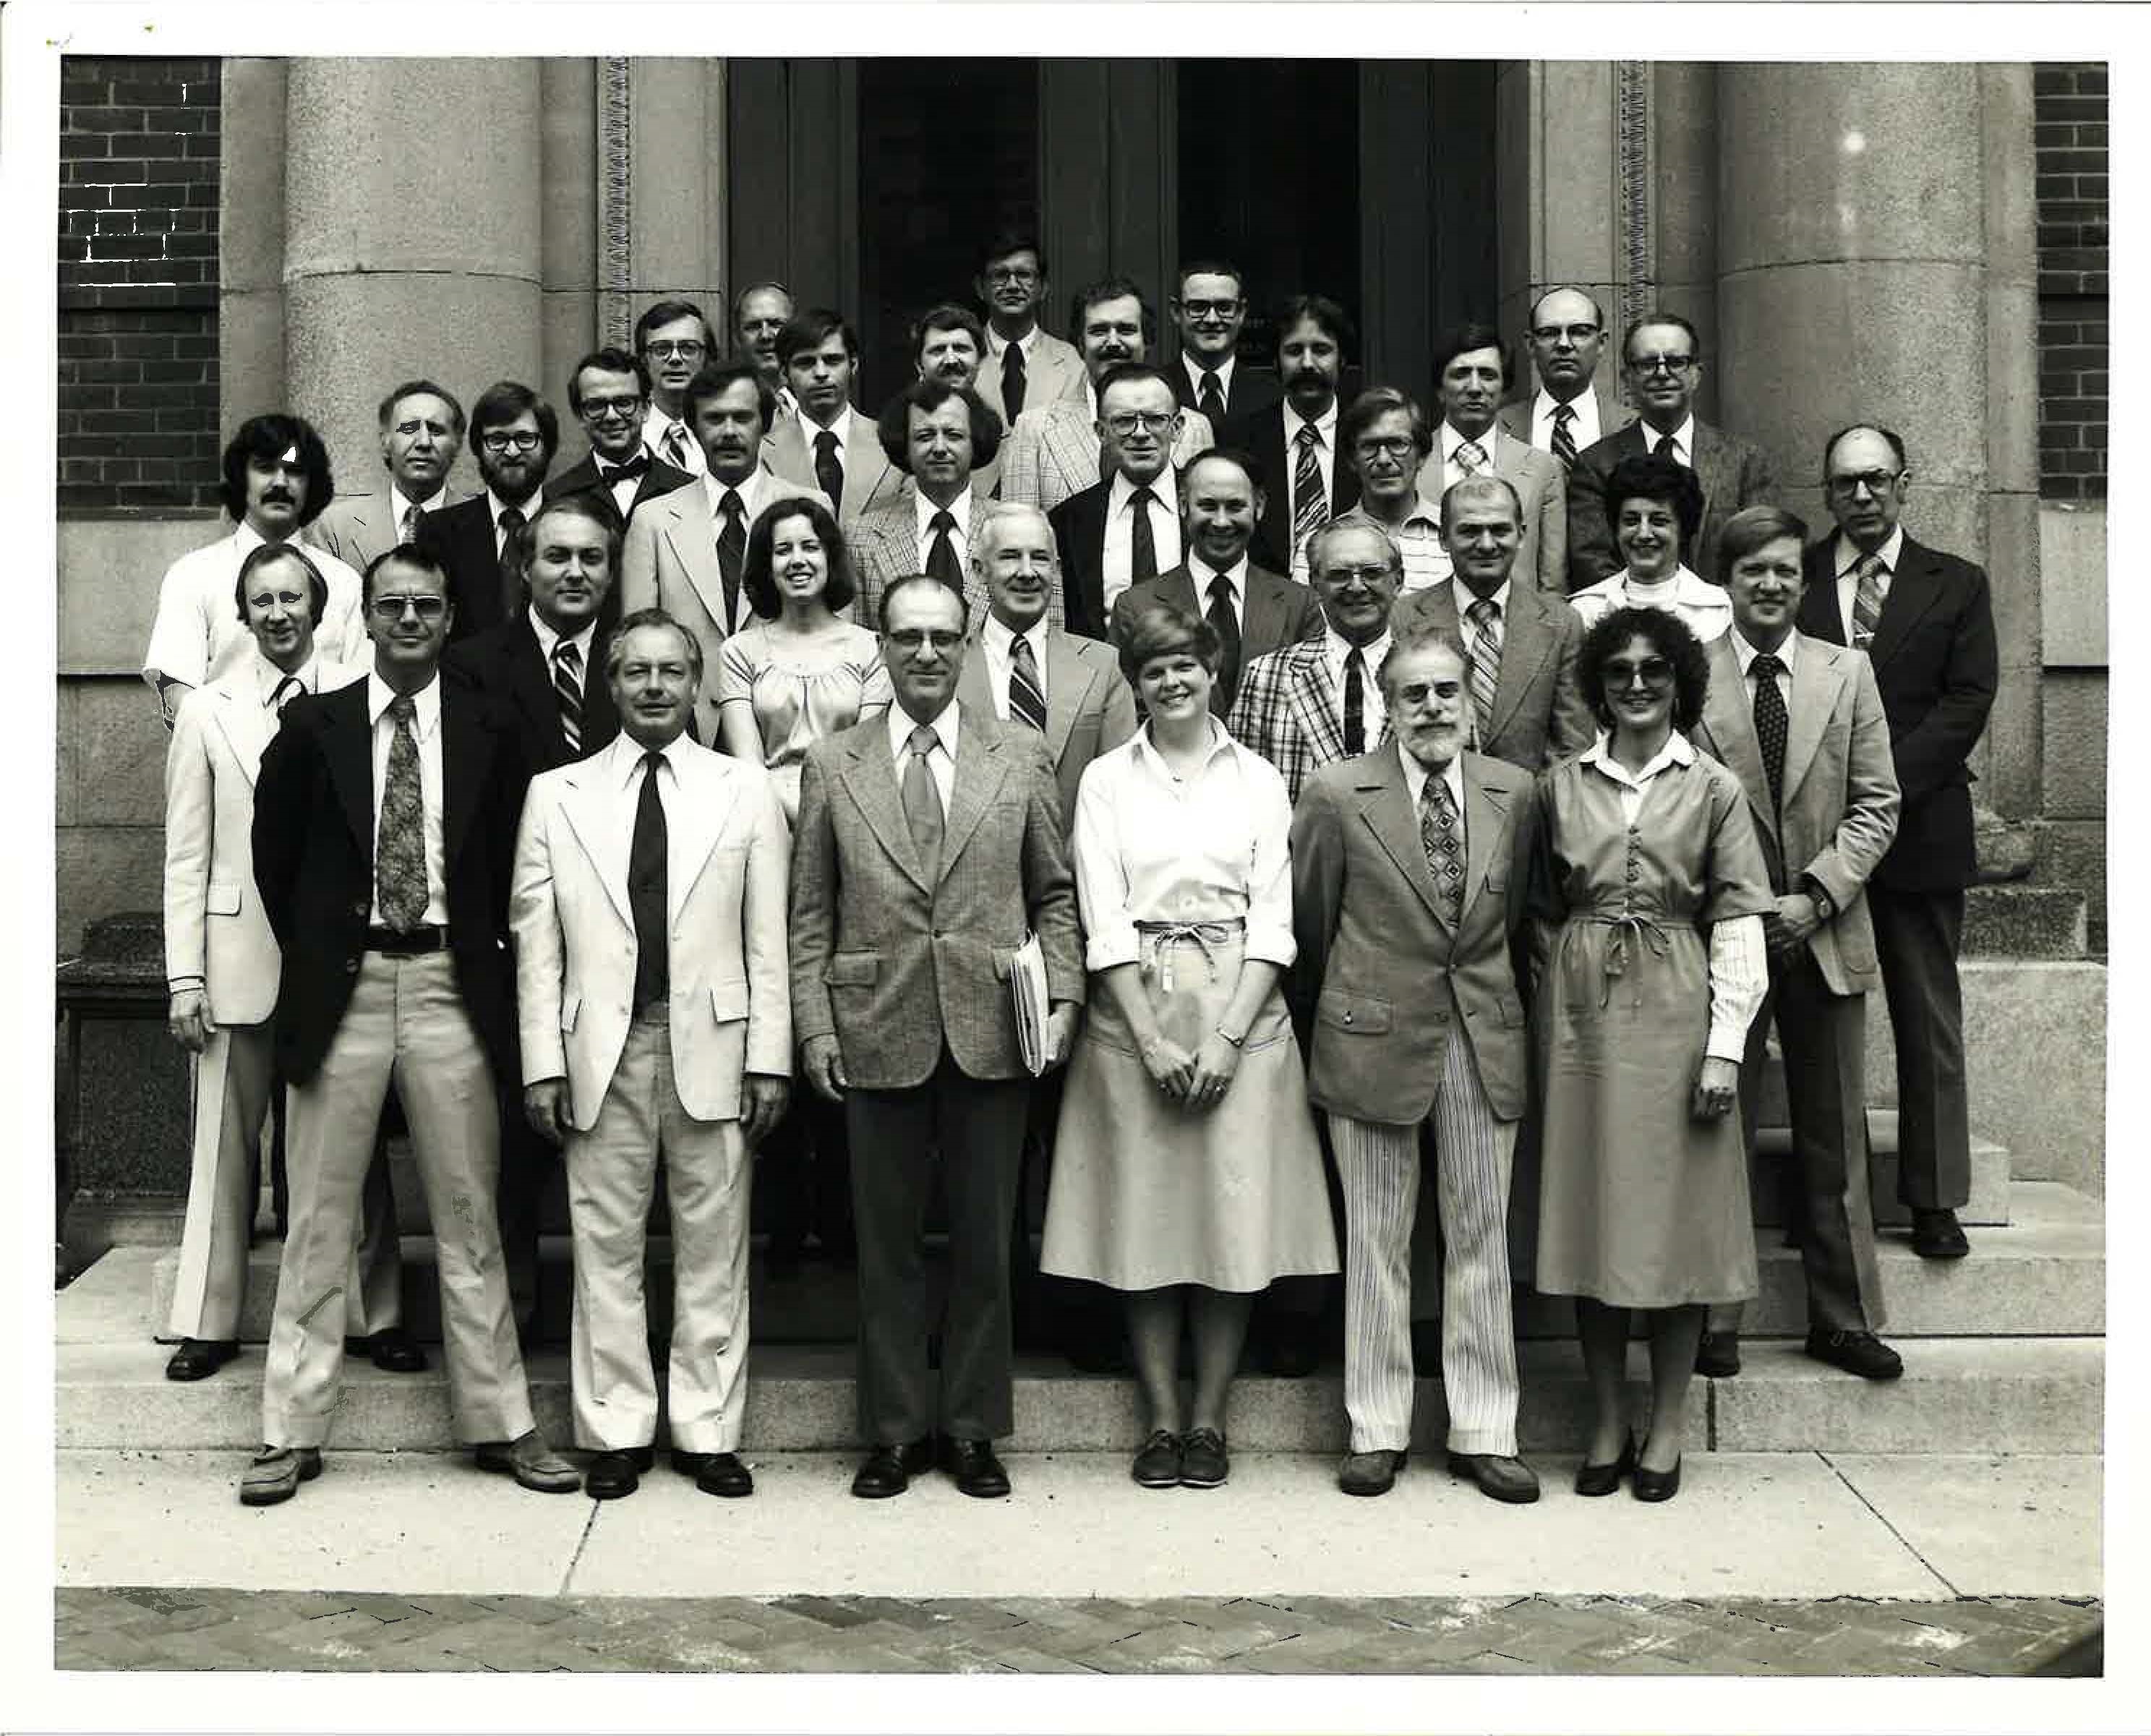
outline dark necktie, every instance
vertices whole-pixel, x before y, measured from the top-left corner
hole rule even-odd
[[[1679,462],[1673,435],[1662,433],[1658,438],[1652,450],[1654,455],[1676,462]]]
[[[1303,424],[1296,438],[1297,452],[1293,483],[1293,546],[1289,563],[1297,571],[1302,563],[1307,537],[1329,517],[1325,486],[1318,455],[1319,436],[1313,426]]]
[[[553,683],[562,736],[570,758],[580,757],[581,748],[582,688],[580,654],[573,640],[563,638],[556,641],[552,656]]]
[[[1346,661],[1344,699],[1344,738],[1346,754],[1355,756],[1365,752],[1364,657],[1359,647],[1350,648]]]
[[[401,933],[414,929],[422,922],[428,898],[423,833],[423,812],[419,756],[414,732],[415,702],[410,695],[392,698],[388,711],[394,725],[384,779],[376,845],[376,899],[385,925]]]
[[[644,451],[625,463],[615,465],[599,462],[597,467],[601,483],[609,487],[623,480],[638,479],[649,471],[650,460],[647,452]]]
[[[1750,672],[1754,680],[1754,724],[1771,792],[1774,809],[1781,807],[1783,777],[1789,731],[1789,717],[1784,699],[1777,685],[1776,676],[1786,668],[1774,654],[1759,653],[1751,661]]]
[[[1026,635],[1015,635],[1011,648],[1008,697],[1010,717],[1028,725],[1043,733],[1047,726],[1046,705],[1039,683],[1035,657]]]
[[[301,685],[295,676],[286,674],[280,680],[271,694],[269,704],[273,711],[280,717],[290,699],[303,691]]]
[[[659,771],[665,756],[653,750],[643,755],[643,778],[634,822],[628,869],[629,894],[637,949],[633,1005],[637,1010],[669,997],[669,943],[667,929],[667,825],[659,788]]]
[[[843,466],[838,454],[838,441],[834,433],[823,428],[814,436],[814,468],[817,485],[828,500],[833,509],[840,509],[844,482]]]
[[[1440,914],[1453,931],[1460,918],[1465,871],[1464,851],[1457,828],[1455,807],[1442,774],[1430,772],[1422,791],[1420,815],[1422,843],[1436,889]]]
[[[1855,586],[1851,625],[1851,647],[1867,651],[1879,626],[1884,600],[1881,580],[1885,568],[1879,555],[1871,553],[1862,555],[1855,566]]]
[[[1149,509],[1157,498],[1149,486],[1137,487],[1130,496],[1131,533],[1130,584],[1140,584],[1155,578],[1157,573],[1156,554]]]
[[[736,490],[726,488],[719,504],[721,524],[716,542],[716,551],[726,613],[726,627],[729,631],[738,621],[746,538],[743,523],[744,508]]]
[[[1002,396],[1006,423],[1011,425],[1023,408],[1026,382],[1026,366],[1022,349],[1018,344],[1010,343],[1003,352],[1001,376]]]
[[[938,735],[929,725],[915,726],[908,741],[908,752],[902,775],[900,789],[902,803],[923,871],[929,882],[938,879],[945,820],[938,787],[927,758],[939,744]]]
[[[1553,428],[1551,438],[1551,452],[1566,466],[1572,466],[1578,453],[1571,426],[1577,415],[1571,404],[1564,402],[1556,405],[1553,413]]]
[[[1465,611],[1477,634],[1470,654],[1468,682],[1474,716],[1473,739],[1483,751],[1487,726],[1492,715],[1497,686],[1502,637],[1499,606],[1490,599],[1476,599]]]
[[[929,522],[929,540],[923,570],[960,594],[964,588],[960,568],[952,542],[956,521],[946,509],[936,510]]]
[[[520,559],[519,534],[525,521],[524,514],[516,507],[509,506],[502,509],[497,524],[500,536],[498,569],[502,619],[512,618],[521,606],[523,585]]]
[[[1241,630],[1233,605],[1233,591],[1230,579],[1223,573],[1217,573],[1208,585],[1206,616],[1221,643],[1219,667],[1212,687],[1212,711],[1221,716],[1228,713],[1236,694],[1243,649]]]
[[[1223,418],[1224,406],[1219,376],[1215,370],[1204,369],[1201,374],[1198,387],[1197,407],[1201,413],[1211,421],[1213,429]]]
[[[660,443],[666,459],[676,468],[686,469],[692,467],[682,426],[676,423],[669,427]]]

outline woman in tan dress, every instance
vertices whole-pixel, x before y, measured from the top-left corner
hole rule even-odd
[[[1663,1501],[1677,1491],[1695,1354],[1708,1303],[1752,1298],[1757,1273],[1744,1156],[1734,1101],[1748,1028],[1768,984],[1762,918],[1775,903],[1738,779],[1684,739],[1703,706],[1708,669],[1699,640],[1674,613],[1637,606],[1611,612],[1587,634],[1577,658],[1580,684],[1607,729],[1591,749],[1540,776],[1531,887],[1538,964],[1534,1005],[1543,1091],[1536,1286],[1543,1293],[1574,1296],[1595,1423],[1577,1492],[1607,1495],[1631,1470],[1637,1499]],[[1639,1453],[1625,1418],[1625,1375],[1630,1309],[1647,1313],[1652,1399],[1649,1432]]]
[[[1335,1239],[1302,1063],[1278,984],[1294,955],[1288,850],[1289,806],[1281,774],[1228,736],[1207,708],[1220,647],[1208,621],[1175,607],[1156,605],[1137,616],[1121,649],[1121,665],[1146,706],[1150,721],[1128,743],[1095,760],[1082,776],[1073,829],[1073,849],[1094,989],[1061,1104],[1040,1265],[1045,1273],[1090,1280],[1125,1293],[1134,1359],[1151,1428],[1131,1472],[1144,1486],[1213,1486],[1227,1480],[1226,1404],[1254,1295],[1279,1276],[1336,1272]],[[1183,1319],[1192,1327],[1194,1397],[1184,1433],[1177,1362]]]

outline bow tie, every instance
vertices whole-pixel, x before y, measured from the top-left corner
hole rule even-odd
[[[615,466],[599,462],[597,467],[601,482],[609,486],[620,480],[640,478],[647,473],[651,461],[646,451],[624,464]]]

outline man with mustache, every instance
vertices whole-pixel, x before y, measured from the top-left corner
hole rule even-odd
[[[424,518],[417,544],[445,570],[455,606],[451,631],[455,637],[468,636],[513,618],[524,605],[523,578],[519,564],[521,532],[539,506],[541,487],[559,442],[558,418],[552,407],[521,382],[504,380],[488,387],[471,408],[470,428],[484,493]]]
[[[1249,453],[1260,468],[1265,487],[1250,554],[1256,564],[1307,583],[1307,537],[1331,518],[1348,512],[1358,503],[1358,478],[1339,444],[1339,403],[1357,397],[1356,369],[1346,371],[1344,358],[1357,341],[1349,317],[1338,303],[1323,296],[1302,293],[1288,301],[1278,316],[1278,366],[1283,402],[1219,429],[1219,443]]]
[[[928,310],[910,327],[911,348],[919,380],[932,380],[953,389],[969,388],[979,392],[982,403],[986,402],[979,381],[986,344],[985,328],[969,309],[954,303],[943,303]],[[998,449],[1000,434],[1005,433],[1005,419],[995,409],[994,417],[1002,426],[994,442],[995,451],[987,457],[974,452],[970,483],[980,499],[997,498],[1000,472]],[[900,492],[909,496],[915,488],[908,484]],[[898,464],[916,483],[916,473]]]
[[[384,397],[378,407],[381,453],[392,484],[386,494],[340,494],[305,532],[305,540],[360,571],[398,542],[414,542],[424,516],[452,503],[448,478],[463,443],[466,413],[452,394],[428,379],[402,382]]]
[[[973,286],[987,314],[987,331],[979,383],[980,393],[1007,428],[1023,411],[1081,392],[1086,370],[1074,346],[1045,332],[1038,321],[1049,290],[1045,256],[1033,235],[1006,232],[989,241]]]

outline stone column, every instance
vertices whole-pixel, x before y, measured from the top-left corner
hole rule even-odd
[[[219,306],[220,438],[226,440],[248,417],[285,408],[284,251],[286,220],[284,180],[286,63],[277,58],[232,58],[224,61],[221,92],[222,183],[219,220],[220,279]]]
[[[598,61],[562,57],[540,62],[543,207],[540,259],[542,303],[539,378],[530,382],[559,412],[563,439],[555,468],[564,468],[587,450],[587,441],[568,409],[567,390],[569,372],[579,357],[600,343],[595,305],[599,231]]]

